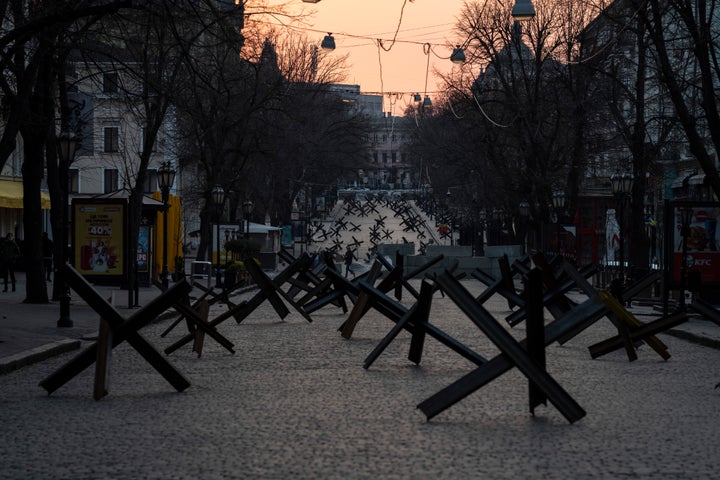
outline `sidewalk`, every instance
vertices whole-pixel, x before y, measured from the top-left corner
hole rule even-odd
[[[70,307],[70,318],[73,322],[73,328],[57,327],[60,311],[59,301],[46,304],[25,304],[25,272],[16,272],[16,291],[0,292],[0,374],[5,374],[23,367],[69,351],[81,348],[83,341],[91,341],[97,332],[99,316],[77,295],[73,292]],[[123,316],[129,316],[136,309],[127,309],[127,291],[116,288],[95,286],[104,298],[114,298],[116,307]],[[143,305],[160,293],[156,287],[140,288],[139,303]],[[48,284],[48,297],[52,295],[52,284]]]

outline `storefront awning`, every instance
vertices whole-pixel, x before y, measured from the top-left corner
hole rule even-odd
[[[23,209],[23,183],[18,181],[6,180],[0,180],[0,208],[4,208]],[[41,192],[41,205],[43,209],[50,209],[51,203],[49,195],[45,192]]]

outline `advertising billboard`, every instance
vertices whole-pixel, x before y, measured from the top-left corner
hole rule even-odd
[[[125,226],[126,204],[124,200],[113,200],[73,199],[72,207],[73,215],[73,243],[72,241],[74,267],[82,275],[88,277],[101,277],[105,278],[120,277],[125,276]]]
[[[718,251],[718,244],[720,240],[718,236],[717,224],[720,213],[720,204],[715,203],[677,202],[671,204],[672,246],[671,250],[672,260],[672,282],[681,283],[681,277],[683,257],[683,241],[684,241],[680,216],[681,209],[688,208],[692,209],[692,214],[687,234],[686,255],[685,259],[688,270],[700,273],[700,277],[703,284],[720,284],[720,251]]]

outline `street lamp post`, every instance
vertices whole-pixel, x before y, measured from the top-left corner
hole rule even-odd
[[[245,219],[246,225],[246,233],[245,238],[249,240],[250,234],[250,217],[252,213],[254,206],[253,202],[250,200],[243,202],[242,208]]]
[[[495,245],[500,245],[501,241],[501,235],[503,214],[502,210],[498,208],[493,208],[491,215],[493,222],[493,228],[495,229],[494,242]]]
[[[478,234],[479,238],[479,249],[478,256],[484,256],[484,244],[485,230],[487,218],[487,213],[484,208],[479,210],[478,214],[479,226],[479,230],[480,230]]]
[[[681,231],[682,240],[681,263],[681,288],[679,298],[678,312],[679,311],[685,312],[686,308],[685,293],[687,289],[687,280],[688,276],[687,267],[687,241],[689,234],[689,228],[693,214],[693,209],[690,207],[684,207],[680,209]]]
[[[522,201],[519,205],[519,213],[521,220],[522,233],[521,236],[522,240],[523,254],[527,253],[528,248],[527,243],[527,230],[528,220],[530,213],[530,204],[526,201]]]
[[[454,224],[454,215],[452,211],[451,204],[451,192],[449,187],[446,194],[446,223],[449,227],[450,245],[453,246]]]
[[[562,226],[562,217],[564,213],[567,201],[566,194],[562,191],[557,191],[553,193],[552,200],[554,210],[555,208],[556,218],[556,223],[557,227],[556,231],[557,239],[556,237],[557,245],[557,249],[559,255],[561,251],[561,246],[562,238],[561,234]]]
[[[633,184],[633,176],[624,172],[623,174],[613,174],[611,177],[611,185],[612,191],[616,199],[618,210],[618,219],[619,233],[618,237],[619,243],[619,278],[613,281],[614,285],[611,289],[618,300],[622,303],[622,291],[624,290],[625,278],[624,241],[624,237],[623,233],[624,227],[624,207],[626,195],[631,192]]]
[[[61,256],[59,264],[60,268],[56,268],[55,278],[60,280],[59,290],[60,292],[60,316],[57,322],[57,327],[73,327],[74,323],[70,318],[70,290],[66,280],[64,267],[68,259],[67,253],[69,236],[68,227],[69,220],[68,215],[68,211],[69,185],[68,180],[69,166],[73,162],[78,144],[75,134],[69,131],[64,131],[60,136],[58,140],[58,151],[61,164],[59,170],[62,201],[61,212]]]
[[[217,232],[216,241],[217,260],[216,267],[216,288],[222,288],[222,283],[220,257],[220,221],[225,199],[225,193],[223,187],[220,185],[215,185],[212,191],[212,196],[216,211],[216,228]]]
[[[163,257],[162,274],[161,272],[163,290],[167,290],[169,286],[168,258],[167,251],[168,243],[167,239],[168,231],[167,223],[168,209],[169,191],[174,182],[176,172],[172,167],[171,162],[167,161],[162,163],[161,167],[157,170],[157,176],[159,187],[161,191],[161,198],[164,206],[163,219]]]

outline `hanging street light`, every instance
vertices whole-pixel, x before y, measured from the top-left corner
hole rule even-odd
[[[466,62],[466,57],[462,48],[458,45],[457,45],[454,49],[450,57],[451,62],[455,64],[462,64]]]
[[[433,106],[430,97],[426,95],[423,101],[423,109],[432,109]]]
[[[169,278],[167,252],[167,247],[168,243],[167,239],[168,233],[167,221],[168,211],[169,190],[174,182],[176,172],[172,167],[171,162],[167,161],[162,163],[161,167],[157,171],[157,177],[158,183],[161,193],[162,202],[164,206],[163,217],[163,261],[161,278],[163,290],[167,290],[169,286]]]
[[[515,4],[512,10],[511,14],[516,21],[528,21],[534,18],[535,14],[535,10],[531,0],[516,0]]]
[[[334,38],[331,33],[328,33],[323,39],[321,43],[321,47],[322,49],[327,51],[331,51],[335,50],[336,47]]]

